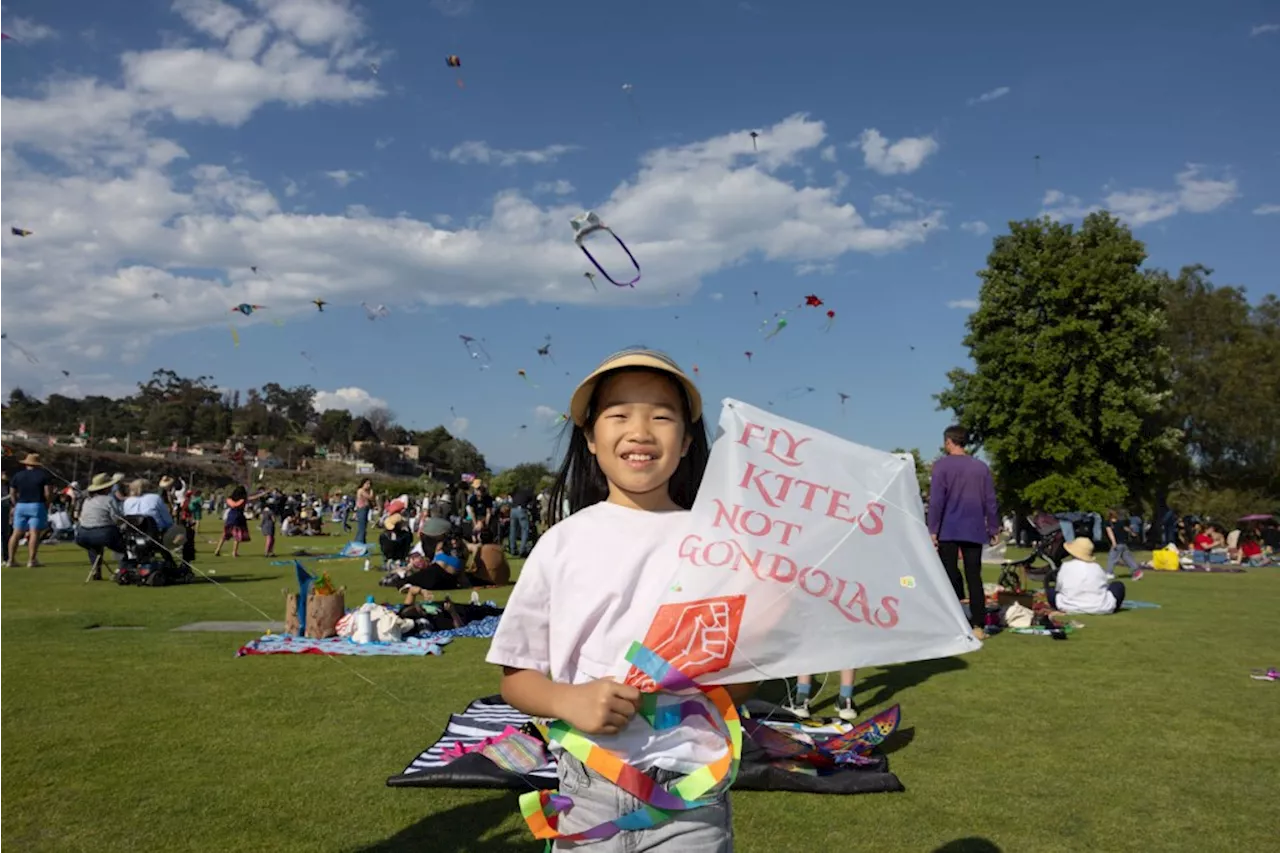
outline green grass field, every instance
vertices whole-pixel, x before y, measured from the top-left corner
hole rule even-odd
[[[43,569],[3,569],[3,844],[21,851],[536,851],[510,796],[491,792],[386,788],[383,782],[437,736],[449,714],[498,687],[498,673],[483,663],[486,640],[457,640],[438,658],[334,659],[286,656],[235,658],[246,635],[171,632],[193,621],[283,618],[282,590],[293,585],[292,568],[268,566],[255,536],[250,557],[213,559],[204,535],[197,565],[222,583],[151,590],[85,582],[84,552],[71,545],[46,548]],[[1280,753],[1276,748],[1280,686],[1249,680],[1250,668],[1280,665],[1275,609],[1280,597],[1280,569],[1257,569],[1241,575],[1146,575],[1129,597],[1158,602],[1163,608],[1079,619],[1087,625],[1066,643],[1033,636],[997,636],[972,656],[861,672],[857,699],[865,711],[901,702],[904,728],[891,743],[891,768],[905,784],[906,793],[844,797],[759,793],[734,794],[736,837],[740,851],[818,850],[935,851],[967,851],[1260,851],[1280,849]],[[325,563],[352,601],[390,594],[353,561]],[[142,630],[90,631],[94,625],[141,626]]]

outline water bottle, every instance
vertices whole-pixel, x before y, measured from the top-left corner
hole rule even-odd
[[[367,608],[363,607],[354,614],[355,622],[355,626],[352,639],[355,643],[366,644],[373,642],[373,625],[370,611]]]
[[[370,559],[366,558],[363,564],[363,571],[368,572],[371,570],[371,566]]]

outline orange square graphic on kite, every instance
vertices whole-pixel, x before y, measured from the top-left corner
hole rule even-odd
[[[740,594],[661,605],[644,639],[644,646],[691,679],[721,670],[729,664],[736,644],[746,599],[745,595]],[[632,667],[625,682],[645,692],[655,691],[656,686],[650,677]]]

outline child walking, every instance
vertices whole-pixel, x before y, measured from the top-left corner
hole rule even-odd
[[[571,432],[567,454],[549,498],[554,525],[540,538],[523,567],[486,659],[503,667],[502,695],[509,704],[535,717],[562,719],[663,786],[723,756],[724,738],[707,719],[690,715],[678,727],[657,732],[635,717],[641,696],[637,689],[613,679],[631,643],[645,636],[654,612],[631,602],[659,602],[669,580],[669,557],[684,528],[710,454],[701,398],[694,384],[666,354],[640,349],[611,355],[577,387],[570,402]],[[665,823],[595,841],[557,842],[557,850],[722,852],[732,850],[731,811],[723,791],[711,804],[681,812]],[[560,832],[569,836],[611,821],[644,805],[566,752],[559,753],[560,792],[574,800],[573,808],[560,816]],[[741,702],[752,687],[737,685],[730,692]],[[692,697],[665,697],[673,705]]]
[[[260,530],[264,538],[264,557],[275,557],[274,548],[276,525],[274,514],[270,508],[263,508]]]

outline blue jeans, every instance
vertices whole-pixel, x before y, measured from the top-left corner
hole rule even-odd
[[[1132,552],[1126,544],[1116,544],[1109,552],[1107,564],[1107,574],[1114,574],[1114,568],[1117,561],[1123,561],[1129,568],[1132,573],[1140,569]]]
[[[365,544],[366,540],[367,526],[370,510],[367,506],[356,510],[356,533],[353,541]]]
[[[109,550],[117,554],[123,554],[125,550],[125,543],[122,533],[117,527],[111,526],[106,527],[78,528],[74,540],[76,545],[86,549],[91,566],[99,556],[105,558],[105,551]]]
[[[520,506],[512,508],[510,517],[509,538],[509,552],[516,556],[523,556],[527,552],[530,533],[530,518],[527,508]],[[517,550],[517,532],[519,536],[519,550]]]

